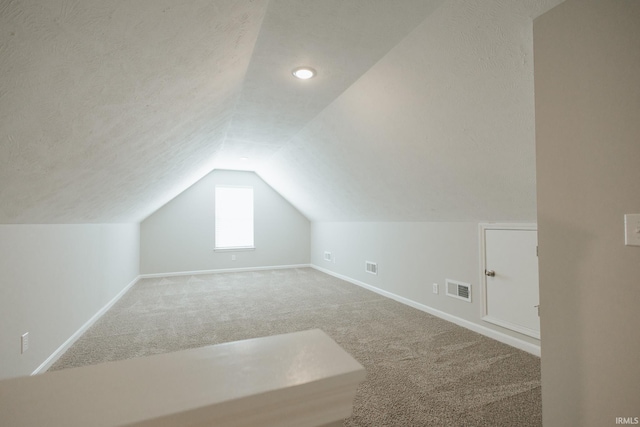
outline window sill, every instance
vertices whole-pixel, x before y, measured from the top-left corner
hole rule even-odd
[[[214,252],[230,252],[247,251],[251,251],[255,250],[255,249],[254,245],[250,247],[229,247],[213,248]]]

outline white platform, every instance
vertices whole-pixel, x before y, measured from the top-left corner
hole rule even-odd
[[[350,415],[357,385],[366,378],[364,368],[321,330],[309,331],[247,340],[159,355],[102,364],[0,381],[0,425],[16,426],[84,427],[89,426],[273,426],[310,427],[336,423]]]

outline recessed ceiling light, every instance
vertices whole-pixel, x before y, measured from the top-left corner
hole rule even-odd
[[[309,67],[299,67],[295,69],[294,69],[292,73],[296,78],[305,80],[313,77],[316,75],[316,71],[313,69]]]
[[[242,161],[246,161],[250,159],[247,157],[240,157],[241,162]]]

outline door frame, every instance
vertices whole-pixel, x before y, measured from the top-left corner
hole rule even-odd
[[[537,223],[479,223],[479,247],[480,260],[479,283],[481,284],[482,314],[481,319],[486,322],[491,323],[522,334],[538,339],[540,339],[540,333],[534,330],[516,325],[493,318],[488,315],[487,292],[487,282],[485,273],[486,269],[486,242],[485,231],[490,230],[512,230],[537,231]]]

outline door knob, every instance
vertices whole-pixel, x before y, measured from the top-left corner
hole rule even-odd
[[[495,275],[495,271],[491,270],[485,270],[485,275],[490,277],[494,277]]]

